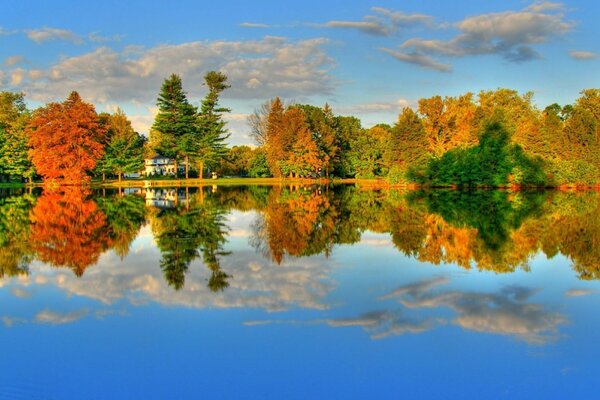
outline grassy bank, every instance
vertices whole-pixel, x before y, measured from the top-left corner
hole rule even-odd
[[[235,178],[201,179],[197,178],[187,179],[170,179],[161,178],[157,179],[125,179],[121,181],[115,180],[102,181],[96,180],[91,181],[91,187],[98,188],[132,188],[155,187],[180,187],[221,186],[245,186],[249,185],[264,186],[316,185],[339,184],[350,184],[373,189],[459,189],[456,185],[444,186],[432,186],[428,185],[392,183],[384,179],[317,179],[263,178]],[[523,190],[534,189],[575,190],[600,190],[600,185],[572,185],[550,186],[510,186],[492,187],[488,186],[473,188],[478,189]],[[29,187],[42,187],[44,182],[22,183],[13,182],[9,183],[0,183],[0,189],[15,189]]]

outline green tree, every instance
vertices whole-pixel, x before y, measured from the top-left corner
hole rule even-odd
[[[427,137],[420,117],[410,108],[404,108],[399,117],[397,122],[391,130],[391,138],[387,152],[387,161],[390,172],[390,179],[394,182],[407,180],[409,170],[419,174],[426,164],[429,157]]]
[[[124,173],[131,173],[138,172],[143,168],[144,162],[144,148],[145,140],[143,136],[133,130],[131,123],[121,109],[118,109],[116,113],[109,116],[108,121],[110,138],[105,149],[106,152],[102,163],[106,169],[117,175],[120,182]]]
[[[229,135],[226,127],[226,123],[223,119],[223,113],[227,113],[231,111],[229,108],[221,107],[219,103],[220,94],[230,86],[227,82],[227,77],[224,73],[215,71],[210,71],[204,76],[205,84],[208,88],[208,92],[206,96],[202,101],[200,111],[197,118],[199,133],[199,143],[192,143],[196,138],[190,138],[190,146],[193,150],[195,160],[198,166],[199,176],[202,177],[205,165],[213,168],[218,165],[221,160],[226,154],[227,150],[225,141],[228,139]]]
[[[157,105],[159,109],[154,121],[152,129],[157,134],[155,151],[167,157],[174,159],[175,175],[178,173],[178,160],[185,156],[187,160],[188,157],[195,152],[198,134],[196,120],[196,108],[189,103],[180,78],[177,74],[173,74],[163,82],[157,101]]]
[[[0,92],[0,181],[14,177],[30,179],[36,174],[28,154],[29,148],[28,142],[29,138],[25,128],[31,116],[25,105],[23,93]]]

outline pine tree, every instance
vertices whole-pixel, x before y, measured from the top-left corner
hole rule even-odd
[[[202,102],[200,112],[197,119],[199,131],[199,141],[195,157],[198,166],[200,178],[202,176],[205,165],[212,167],[218,164],[225,155],[227,151],[225,142],[229,136],[228,132],[225,126],[226,122],[222,119],[222,114],[230,112],[229,108],[219,106],[219,95],[226,89],[230,87],[227,83],[227,76],[220,72],[214,71],[210,71],[204,76],[205,84],[208,88],[208,93]],[[189,146],[195,150],[195,137],[189,137],[187,140]]]
[[[162,86],[157,100],[157,104],[159,111],[155,118],[152,130],[159,132],[160,139],[155,150],[162,155],[174,159],[175,175],[177,175],[178,169],[177,164],[179,159],[185,156],[187,160],[190,154],[193,154],[195,149],[189,144],[195,142],[191,138],[197,137],[196,116],[196,108],[188,102],[186,95],[183,89],[181,77],[173,73],[169,78],[165,79]],[[190,163],[186,163],[186,172],[188,164]]]

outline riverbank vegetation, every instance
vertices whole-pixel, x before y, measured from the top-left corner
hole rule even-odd
[[[382,179],[392,185],[408,185],[466,187],[549,186],[588,187],[600,184],[600,89],[584,90],[574,104],[562,106],[555,103],[540,110],[534,103],[532,93],[521,94],[508,88],[450,97],[436,96],[419,100],[414,108],[403,108],[394,125],[380,124],[366,129],[355,116],[336,115],[330,106],[288,103],[277,97],[261,105],[248,117],[248,129],[255,143],[251,146],[227,146],[228,132],[224,117],[230,110],[220,105],[220,94],[229,88],[226,74],[210,70],[203,78],[208,93],[197,107],[188,100],[180,76],[172,75],[164,81],[157,99],[158,111],[148,137],[136,133],[124,112],[96,113],[95,108],[74,92],[62,103],[51,103],[34,111],[27,110],[23,93],[0,92],[0,182],[21,182],[42,179],[46,182],[74,184],[88,183],[92,178],[121,180],[123,176],[142,171],[145,159],[160,155],[173,159],[176,172],[179,165],[185,166],[176,178],[202,178],[212,171],[221,176],[290,179]]]

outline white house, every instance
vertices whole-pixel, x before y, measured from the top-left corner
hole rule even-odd
[[[164,156],[159,155],[145,160],[144,176],[159,175],[175,175],[175,171],[174,160]],[[178,163],[177,168],[180,174],[185,172],[185,162],[180,162],[182,163]]]

